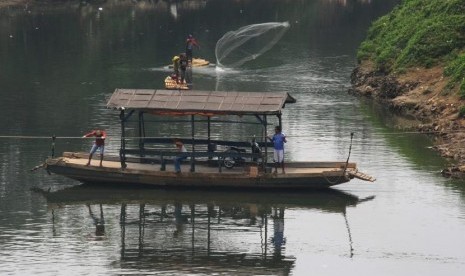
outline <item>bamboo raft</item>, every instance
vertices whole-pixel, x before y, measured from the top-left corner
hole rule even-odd
[[[170,76],[167,76],[165,79],[164,84],[165,82],[165,88],[171,90],[189,90],[189,88],[186,82],[181,83],[175,82],[177,81]]]
[[[210,65],[210,62],[204,59],[200,58],[193,58],[192,63],[192,67],[204,67]]]

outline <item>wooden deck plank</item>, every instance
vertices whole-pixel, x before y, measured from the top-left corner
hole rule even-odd
[[[316,174],[331,171],[335,172],[342,171],[342,169],[331,167],[324,168],[324,167],[313,168],[287,167],[286,170],[286,174],[308,174],[306,173]],[[127,163],[127,169],[130,169],[144,171],[160,171],[160,164]],[[219,170],[218,167],[209,166],[201,164],[196,164],[195,168],[197,173],[218,173]],[[222,168],[223,173],[248,174],[247,167],[237,167],[230,169]],[[64,161],[69,164],[81,165],[85,165],[87,162],[87,160],[82,158],[63,158]],[[102,163],[103,167],[110,168],[120,168],[121,166],[120,162],[110,161],[104,160]],[[186,161],[181,164],[181,172],[190,172],[190,165],[189,161]],[[166,165],[166,171],[174,171],[174,166],[171,162]],[[93,159],[90,166],[99,167],[99,160]],[[278,171],[280,174],[281,170],[279,167]]]

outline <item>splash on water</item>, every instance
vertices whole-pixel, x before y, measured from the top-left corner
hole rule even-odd
[[[235,31],[228,32],[221,38],[217,42],[215,50],[216,59],[217,66],[230,68],[239,67],[248,61],[253,60],[272,48],[282,37],[289,28],[290,26],[288,22],[267,22],[269,23],[254,24],[245,26]]]

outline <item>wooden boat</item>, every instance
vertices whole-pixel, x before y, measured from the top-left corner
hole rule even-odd
[[[354,178],[371,181],[375,179],[358,171],[355,163],[341,161],[321,162],[286,162],[286,174],[273,173],[271,168],[273,164],[268,162],[271,143],[266,141],[266,137],[261,137],[258,144],[263,150],[259,153],[224,151],[215,151],[216,146],[231,147],[250,147],[250,142],[217,140],[211,137],[211,124],[235,124],[239,122],[224,120],[232,116],[249,117],[255,119],[261,133],[267,133],[270,116],[274,116],[280,126],[282,125],[281,114],[285,105],[297,102],[289,93],[265,92],[240,92],[194,91],[187,93],[173,90],[125,89],[116,89],[106,106],[120,112],[121,128],[120,156],[107,156],[102,167],[86,165],[87,154],[77,153],[65,153],[62,157],[47,159],[45,168],[50,172],[88,183],[136,184],[168,187],[223,187],[269,189],[320,189],[347,182]],[[145,115],[159,118],[181,116],[189,118],[186,122],[191,126],[191,138],[178,138],[185,144],[191,147],[190,152],[180,153],[166,148],[174,142],[172,137],[146,137]],[[175,173],[172,165],[167,165],[174,157],[181,155],[189,157],[189,162],[182,165],[182,173]],[[126,126],[135,114],[138,133],[138,137],[126,136]],[[225,169],[225,159],[245,160],[239,165],[231,169]],[[207,139],[195,137],[196,130],[201,122],[202,128],[207,131]],[[138,142],[135,147],[131,147],[131,140],[135,138]],[[195,120],[196,117],[207,118],[203,121]]]

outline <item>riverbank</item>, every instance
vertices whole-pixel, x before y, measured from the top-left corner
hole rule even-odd
[[[437,66],[430,68],[413,68],[401,74],[387,74],[378,70],[372,62],[365,60],[353,71],[351,78],[352,87],[348,92],[358,96],[367,97],[384,104],[394,113],[413,119],[414,125],[399,125],[395,127],[406,129],[414,129],[434,136],[434,149],[453,164],[443,170],[442,174],[447,177],[465,179],[465,119],[460,116],[460,107],[465,104],[465,100],[460,99],[456,90],[447,88],[449,78],[443,76],[444,66]]]

